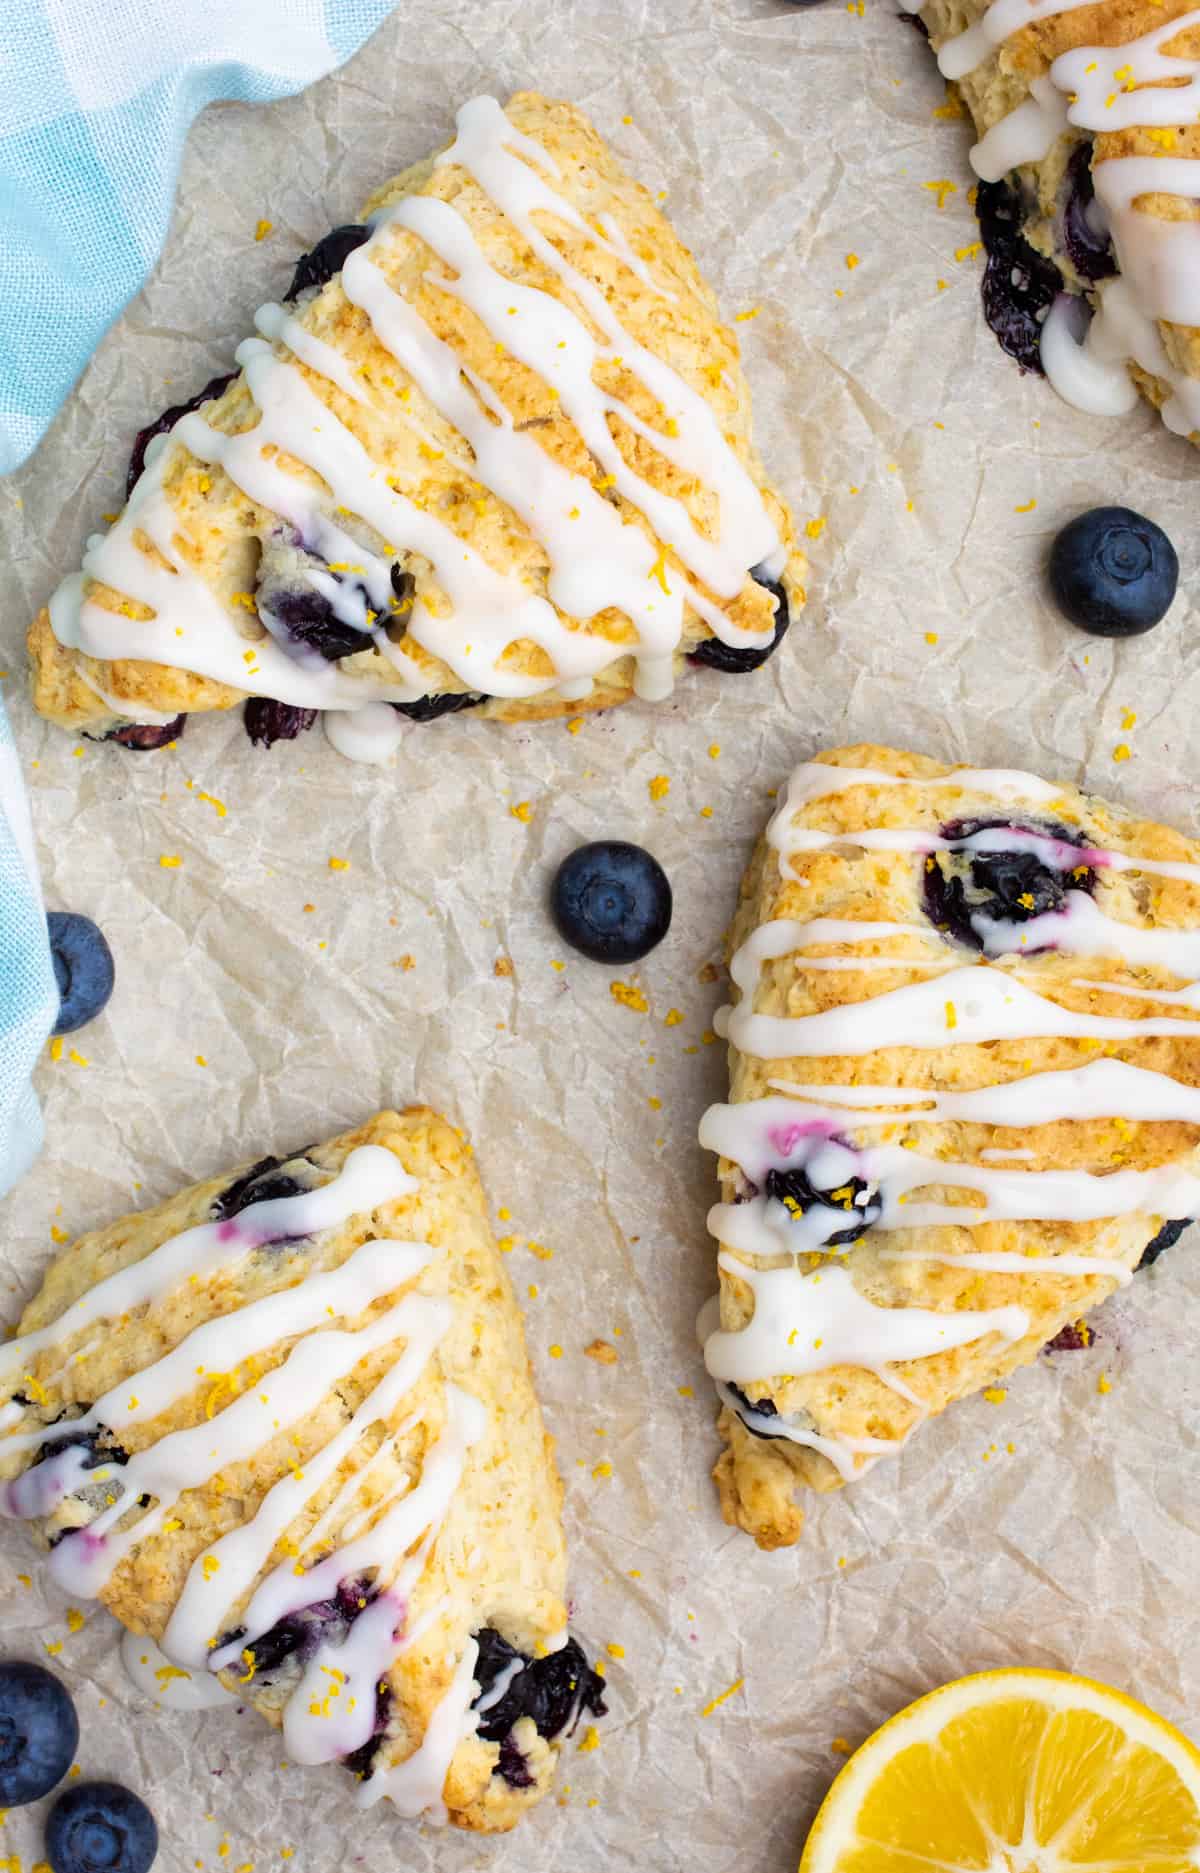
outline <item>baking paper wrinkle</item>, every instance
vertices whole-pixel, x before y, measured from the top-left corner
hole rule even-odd
[[[735,910],[739,875],[791,765],[827,744],[875,739],[978,765],[1029,766],[1198,831],[1197,609],[1190,593],[1197,457],[1144,409],[1119,426],[1075,414],[1004,358],[981,322],[969,187],[966,123],[932,117],[945,95],[925,46],[883,0],[811,11],[760,0],[659,0],[652,11],[612,0],[448,0],[417,10],[408,1],[347,70],[277,107],[210,110],[191,135],[169,249],[145,292],[107,339],[31,465],[0,487],[5,691],[28,770],[48,903],[95,916],[118,959],[110,1013],[69,1042],[90,1064],[44,1064],[47,1153],[3,1211],[0,1287],[11,1320],[52,1254],[51,1226],[74,1235],[221,1169],[334,1134],[387,1103],[426,1100],[470,1131],[499,1223],[566,1489],[575,1629],[607,1661],[612,1713],[593,1752],[565,1746],[555,1795],[514,1836],[489,1842],[359,1813],[337,1772],[280,1768],[283,1745],[255,1716],[160,1714],[125,1681],[106,1614],[74,1636],[21,1531],[0,1530],[0,1653],[27,1654],[49,1641],[81,1707],[83,1772],[133,1780],[157,1811],[164,1873],[207,1867],[521,1872],[792,1873],[810,1815],[841,1763],[832,1739],[859,1740],[909,1698],[959,1672],[1018,1662],[1068,1667],[1124,1685],[1197,1733],[1200,1397],[1192,1379],[1200,1257],[1187,1238],[1097,1315],[1091,1349],[1042,1359],[1010,1382],[1003,1406],[968,1400],[849,1490],[810,1499],[801,1545],[769,1556],[720,1522],[708,1473],[717,1448],[693,1322],[716,1277],[703,1217],[716,1194],[713,1163],[694,1143],[700,1111],[726,1090],[720,1046],[701,1042],[727,987],[697,980]],[[285,292],[297,255],[399,169],[448,139],[457,103],[529,85],[579,101],[668,210],[714,284],[746,354],[761,451],[803,525],[826,521],[810,550],[809,606],[772,664],[751,679],[689,672],[671,703],[522,730],[453,717],[408,733],[392,772],[343,764],[318,732],[265,753],[249,746],[237,716],[196,718],[174,751],[142,756],[80,742],[33,719],[21,677],[24,626],[121,496],[134,432],[225,367],[259,303]],[[1072,513],[1109,501],[1133,504],[1168,529],[1184,560],[1182,595],[1157,631],[1122,645],[1082,636],[1053,614],[1041,581],[1050,538]],[[672,933],[640,966],[607,972],[568,950],[544,911],[552,865],[577,843],[605,835],[637,839],[659,856],[676,890]],[[38,1808],[9,1815],[0,1850],[39,1860]],[[641,987],[649,1014],[617,1005],[613,978]],[[583,1356],[598,1337],[618,1349],[615,1366]],[[706,1719],[699,1712],[740,1676],[745,1686]],[[940,212],[924,181],[957,181]]]

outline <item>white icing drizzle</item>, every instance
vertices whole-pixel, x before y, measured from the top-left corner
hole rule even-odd
[[[159,1532],[181,1498],[304,1424],[367,1357],[395,1348],[384,1372],[351,1416],[303,1464],[292,1460],[249,1518],[212,1543],[192,1564],[159,1647],[129,1635],[122,1653],[136,1682],[173,1708],[201,1708],[229,1697],[214,1673],[254,1679],[254,1643],[286,1616],[347,1593],[347,1582],[363,1582],[358,1612],[323,1634],[284,1703],[283,1736],[291,1758],[307,1764],[341,1759],[370,1741],[377,1729],[377,1687],[403,1651],[440,1616],[441,1604],[413,1612],[412,1600],[461,1479],[469,1450],[486,1433],[487,1413],[476,1398],[448,1380],[440,1387],[441,1422],[414,1478],[408,1462],[398,1462],[395,1482],[367,1502],[363,1486],[417,1421],[416,1415],[387,1430],[452,1323],[452,1303],[412,1291],[365,1319],[382,1301],[418,1279],[436,1253],[426,1243],[369,1238],[340,1263],[202,1323],[158,1359],[100,1396],[85,1416],[0,1439],[0,1456],[28,1452],[61,1437],[147,1424],[207,1387],[204,1415],[117,1462],[103,1462],[78,1441],[41,1460],[3,1488],[0,1506],[8,1515],[47,1516],[71,1493],[91,1504],[94,1516],[56,1543],[48,1566],[57,1583],[74,1595],[96,1597],[131,1550]],[[106,1280],[65,1310],[54,1324],[5,1348],[7,1376],[90,1323],[147,1304],[266,1245],[311,1236],[418,1189],[390,1150],[365,1145],[352,1152],[337,1177],[315,1190],[249,1205],[234,1217],[187,1231]],[[389,1763],[384,1739],[364,1800],[389,1796],[402,1813],[445,1819],[441,1790],[453,1751],[478,1720],[469,1714],[477,1647],[471,1639],[415,1750],[401,1763]],[[353,1463],[300,1544],[274,1559],[286,1530]],[[291,1343],[280,1363],[260,1374],[251,1362]],[[363,1439],[380,1426],[385,1434],[358,1462]],[[220,1634],[236,1625],[238,1637],[219,1647]],[[241,1369],[250,1361],[252,1383],[242,1388]]]
[[[349,301],[367,313],[377,338],[471,449],[457,464],[464,476],[499,496],[547,551],[549,601],[491,566],[449,526],[390,486],[380,466],[307,382],[300,365],[367,410],[375,407],[347,359],[277,304],[261,307],[255,323],[266,339],[247,339],[237,353],[259,420],[240,435],[225,435],[193,411],[171,433],[201,461],[218,465],[251,500],[284,520],[312,550],[329,560],[352,563],[378,615],[387,615],[391,558],[407,550],[428,560],[450,603],[445,616],[417,597],[405,636],[444,662],[471,691],[524,698],[556,687],[578,699],[616,655],[633,654],[637,692],[655,699],[669,693],[687,602],[731,646],[758,643],[761,634],[736,625],[686,577],[666,567],[654,541],[584,478],[561,467],[512,417],[498,396],[388,283],[378,264],[403,229],[418,236],[444,268],[425,275],[430,284],[467,305],[505,349],[542,375],[622,501],[638,510],[696,581],[728,602],[741,592],[750,566],[787,560],[761,496],[702,396],[620,324],[606,296],[559,252],[538,217],[583,233],[666,299],[613,221],[593,229],[547,179],[558,171],[546,149],[517,131],[494,100],[480,97],[459,111],[457,140],[439,161],[465,169],[517,227],[538,261],[558,277],[602,337],[598,340],[565,300],[504,276],[490,265],[464,217],[446,202],[409,196],[378,218],[370,238],[346,260],[341,281]],[[171,450],[156,448],[120,520],[88,546],[83,573],[153,610],[145,621],[105,609],[85,594],[82,575],[63,582],[50,604],[51,624],[60,641],[102,661],[131,657],[175,666],[294,706],[356,712],[355,726],[330,733],[335,746],[359,759],[383,761],[397,744],[362,707],[416,699],[428,688],[420,668],[380,624],[372,633],[390,672],[345,669],[295,645],[265,612],[266,639],[247,639],[237,617],[190,567],[175,542],[178,519],[162,485]],[[614,417],[712,494],[718,509],[711,537],[694,523],[682,501],[653,487],[627,463],[609,428]],[[593,382],[594,368],[617,361],[661,404],[661,427],[653,427]],[[374,624],[362,592],[313,567],[306,575],[346,622],[368,630]],[[568,625],[561,613],[585,622],[612,607],[634,628],[628,646]],[[358,517],[389,543],[386,561],[361,546],[330,518],[333,508]],[[544,650],[554,673],[523,675],[506,655],[521,640]],[[280,453],[306,465],[321,478],[317,487],[278,466]],[[144,534],[168,563],[157,565],[138,548]]]
[[[1167,143],[1153,155],[1108,158],[1093,165],[1094,195],[1110,231],[1121,276],[1096,288],[1097,314],[1082,345],[1067,311],[1053,307],[1042,328],[1041,351],[1048,378],[1064,399],[1092,414],[1119,416],[1133,409],[1126,363],[1132,361],[1168,384],[1163,420],[1173,432],[1186,436],[1200,428],[1200,382],[1170,361],[1156,321],[1200,325],[1200,224],[1189,218],[1167,220],[1138,206],[1139,198],[1159,192],[1190,202],[1200,201],[1200,171],[1194,158],[1169,156]],[[1200,59],[1166,52],[1163,48],[1200,22],[1200,10],[1178,16],[1117,46],[1085,45],[1056,57],[1047,76],[1033,79],[1029,97],[991,128],[971,152],[972,165],[984,180],[994,181],[1023,164],[1042,160],[1068,124],[1097,135],[1139,127],[1167,132],[1195,122],[1200,91]],[[938,61],[944,76],[954,80],[970,73],[1013,33],[1028,25],[1072,10],[1089,0],[993,0],[980,20],[942,45]]]
[[[729,1385],[766,1384],[842,1364],[870,1370],[899,1390],[888,1364],[999,1334],[1009,1341],[1023,1338],[1031,1322],[1023,1308],[977,1313],[874,1306],[853,1283],[860,1242],[883,1263],[944,1266],[1023,1279],[1102,1279],[1116,1287],[1132,1278],[1125,1239],[1111,1254],[968,1248],[961,1239],[918,1246],[886,1246],[888,1232],[975,1228],[997,1222],[1081,1223],[1144,1217],[1147,1241],[1164,1220],[1200,1214],[1200,1179],[1184,1160],[1143,1170],[1029,1169],[1032,1147],[985,1146],[971,1163],[889,1141],[898,1126],[966,1123],[1035,1132],[1067,1121],[1172,1122],[1200,1128],[1200,1090],[1159,1071],[1108,1058],[977,1088],[814,1083],[772,1077],[767,1097],[709,1108],[699,1138],[750,1182],[738,1201],[714,1205],[708,1223],[721,1245],[720,1268],[753,1289],[754,1314],[738,1332],[708,1331],[705,1358],[726,1403],[760,1436],[783,1436],[821,1451],[846,1479],[861,1473],[863,1458],[821,1422],[746,1409]],[[930,1050],[1019,1038],[1138,1040],[1160,1035],[1200,1039],[1200,1022],[1154,1014],[1127,1020],[1070,1011],[1016,977],[1021,948],[1116,958],[1134,968],[1159,968],[1187,981],[1174,991],[1077,979],[1071,985],[1195,1008],[1200,990],[1200,936],[1194,929],[1144,928],[1110,918],[1084,890],[1067,890],[1060,909],[1022,923],[972,918],[985,950],[1005,959],[959,964],[956,951],[926,925],[839,918],[770,920],[753,931],[731,959],[730,974],[741,998],[718,1023],[741,1053],[763,1059],[864,1057],[887,1048]],[[786,876],[790,852],[841,846],[899,850],[1029,851],[1057,871],[1167,868],[1193,882],[1197,866],[1105,852],[1020,828],[997,827],[951,842],[917,828],[853,828],[835,835],[793,824],[800,808],[853,786],[957,788],[1007,800],[1059,801],[1062,792],[1030,777],[968,769],[921,781],[880,771],[808,763],[797,771],[767,834]],[[790,955],[804,971],[835,959],[848,965],[919,970],[929,957],[913,953],[914,940],[943,948],[950,966],[937,979],[913,982],[869,999],[803,1015],[759,1015],[753,1006],[764,968]],[[832,960],[806,954],[820,944],[855,952]],[[815,1250],[827,1258],[801,1272],[800,1259]],[[927,1190],[959,1201],[922,1200]],[[879,952],[902,943],[909,954]]]

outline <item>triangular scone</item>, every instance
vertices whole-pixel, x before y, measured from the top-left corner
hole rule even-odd
[[[178,715],[253,699],[246,726],[257,741],[292,735],[322,708],[343,751],[381,759],[404,723],[468,707],[511,721],[667,695],[685,658],[735,673],[765,662],[804,597],[790,518],[753,450],[750,399],[734,339],[695,263],[643,187],[631,181],[587,119],[571,106],[522,93],[506,109],[483,97],[461,109],[454,145],[389,182],[363,211],[372,225],[337,230],[300,264],[289,302],[261,309],[229,385],[153,443],[125,511],[36,620],[30,635],[36,707],[62,725],[148,747],[178,731]]]
[[[387,1795],[404,1814],[443,1814],[470,1830],[504,1831],[550,1787],[561,1737],[599,1697],[600,1684],[566,1630],[561,1490],[531,1380],[520,1318],[493,1239],[469,1145],[434,1112],[383,1112],[358,1130],[285,1160],[267,1159],[81,1238],[57,1260],[0,1357],[0,1509],[33,1520],[55,1578],[75,1597],[98,1597],[128,1629],[156,1640],[175,1666],[197,1675],[211,1668],[282,1730],[289,1761],[344,1761],[358,1773],[363,1806]]]
[[[1200,846],[1102,801],[1020,772],[948,768],[921,756],[866,745],[832,752],[799,768],[749,868],[731,941],[730,1102],[706,1113],[700,1138],[720,1156],[722,1200],[709,1219],[720,1245],[720,1326],[706,1338],[706,1361],[721,1391],[724,1452],[715,1471],[725,1516],[770,1548],[798,1538],[797,1484],[827,1491],[853,1479],[955,1399],[998,1382],[1170,1244],[1200,1203]]]
[[[1200,16],[1187,0],[902,0],[927,28],[940,65],[971,111],[978,139],[969,156],[979,182],[975,202],[987,258],[983,282],[984,313],[1002,345],[1026,367],[1042,368],[1061,395],[1086,412],[1119,418],[1137,406],[1136,387],[1159,408],[1169,429],[1200,442],[1200,130],[1196,107],[1196,75],[1200,68]]]

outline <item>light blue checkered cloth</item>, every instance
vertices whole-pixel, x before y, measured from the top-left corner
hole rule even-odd
[[[0,1195],[9,1189],[29,1168],[42,1146],[42,1119],[31,1083],[31,1073],[58,1013],[59,996],[50,955],[27,798],[7,717],[0,703]]]
[[[0,474],[12,470],[33,450],[108,326],[145,280],[164,243],[185,133],[202,106],[222,98],[261,103],[297,92],[347,59],[389,14],[396,0],[0,0]]]

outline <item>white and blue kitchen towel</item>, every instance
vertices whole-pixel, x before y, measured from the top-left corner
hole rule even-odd
[[[42,1119],[30,1080],[33,1068],[59,1010],[59,995],[52,964],[37,868],[28,802],[8,719],[0,703],[0,1195],[7,1191],[28,1169],[42,1146]]]
[[[144,281],[165,239],[184,138],[197,112],[216,99],[264,103],[299,91],[349,58],[392,10],[395,0],[0,0],[0,474],[12,470],[33,450],[108,326]]]

